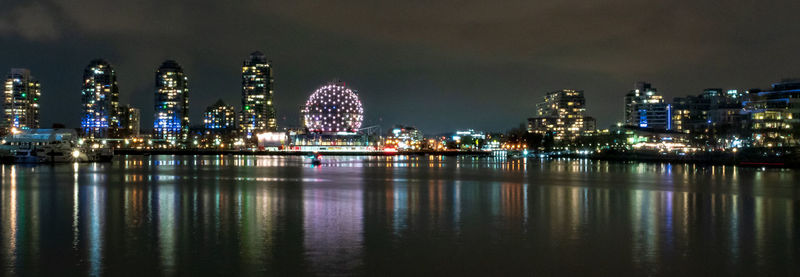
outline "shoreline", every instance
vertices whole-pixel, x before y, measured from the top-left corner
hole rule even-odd
[[[327,156],[398,156],[402,155],[411,156],[437,155],[446,156],[491,156],[493,152],[481,151],[405,151],[401,152],[367,151],[340,151],[323,152],[305,151],[287,151],[249,150],[214,150],[192,149],[150,149],[146,150],[134,149],[116,149],[114,154],[121,155],[243,155],[266,156],[301,156],[310,155],[317,153]]]
[[[740,166],[745,167],[798,168],[800,168],[800,158],[793,156],[769,157],[756,157],[749,155],[739,155],[727,153],[704,153],[684,156],[674,155],[662,155],[650,153],[606,153],[583,155],[574,154],[550,155],[551,158],[570,158],[620,162],[668,163],[683,164],[718,165]],[[277,151],[225,150],[172,149],[151,149],[147,150],[137,149],[117,149],[114,154],[121,155],[238,155],[261,156],[300,156],[313,155],[314,151]],[[481,151],[414,151],[392,152],[370,151],[355,151],[351,152],[319,152],[325,156],[423,156],[427,155],[444,156],[476,156],[487,157],[492,156],[493,152]]]
[[[684,164],[711,165],[720,165],[746,167],[755,167],[784,168],[791,169],[800,168],[800,159],[793,156],[775,157],[757,157],[724,153],[705,153],[698,155],[689,155],[685,156],[671,155],[662,155],[643,153],[620,153],[608,154],[602,153],[600,154],[592,154],[584,156],[573,154],[554,156],[552,157],[575,158],[583,158],[602,161],[626,162],[661,163]]]

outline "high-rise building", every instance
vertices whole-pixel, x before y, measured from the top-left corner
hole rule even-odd
[[[82,89],[82,113],[81,126],[84,136],[100,138],[114,137],[119,135],[119,131],[120,123],[118,114],[119,112],[119,92],[115,72],[110,63],[102,59],[96,59],[91,61],[84,71]]]
[[[4,87],[3,102],[3,119],[0,123],[0,133],[7,134],[15,130],[22,130],[39,128],[39,99],[41,95],[41,89],[40,84],[30,73],[28,69],[13,68],[7,76]]]
[[[134,137],[139,136],[140,132],[140,124],[141,116],[140,109],[131,107],[126,105],[119,108],[120,132],[120,136],[125,137]]]
[[[664,103],[663,97],[657,93],[656,89],[652,88],[651,84],[644,82],[638,82],[634,84],[634,89],[628,92],[624,98],[625,102],[624,118],[625,116],[625,125],[631,127],[646,128],[660,130],[669,130],[673,127],[671,126],[672,118],[672,107],[668,104]]]
[[[230,105],[226,105],[221,99],[207,108],[204,114],[204,127],[207,131],[218,132],[225,132],[232,131],[235,127],[235,115],[234,107]]]
[[[188,112],[189,98],[188,78],[179,64],[172,60],[166,60],[157,70],[155,76],[155,83],[156,89],[155,93],[154,138],[170,140],[177,140],[186,141],[189,131],[189,116]]]
[[[276,117],[273,102],[273,74],[270,61],[268,61],[263,53],[256,51],[251,54],[248,59],[244,61],[242,69],[242,109],[240,117],[240,128],[247,137],[251,137],[255,133],[266,131],[273,131],[277,129]]]
[[[577,138],[585,128],[584,124],[585,100],[583,91],[565,89],[547,93],[542,102],[537,105],[537,116],[529,119],[529,132],[542,133],[553,133],[556,140],[571,139]]]

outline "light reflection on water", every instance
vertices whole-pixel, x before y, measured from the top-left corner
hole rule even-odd
[[[654,275],[766,274],[771,275],[797,275],[800,250],[798,221],[800,176],[793,170],[741,168],[718,166],[594,162],[586,160],[501,160],[490,158],[425,156],[371,157],[326,157],[322,166],[314,166],[302,157],[222,156],[129,156],[109,164],[83,164],[44,166],[1,165],[0,203],[0,261],[4,275],[29,274],[95,275],[144,274],[248,275],[264,273],[287,275],[329,274],[354,275],[494,275],[527,273],[591,275],[629,274]]]

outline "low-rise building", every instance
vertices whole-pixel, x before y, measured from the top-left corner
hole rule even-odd
[[[800,123],[800,80],[785,80],[778,83],[773,84],[771,90],[767,91],[753,92],[749,93],[747,98],[743,103],[743,111],[747,116],[752,141],[755,146],[774,147],[781,147],[796,146],[800,145],[799,133]]]

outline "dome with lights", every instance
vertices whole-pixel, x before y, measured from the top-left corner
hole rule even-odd
[[[361,126],[363,119],[363,108],[357,94],[342,83],[336,84],[328,84],[317,89],[308,99],[302,110],[303,118],[305,126],[310,132],[321,133],[356,132]]]

